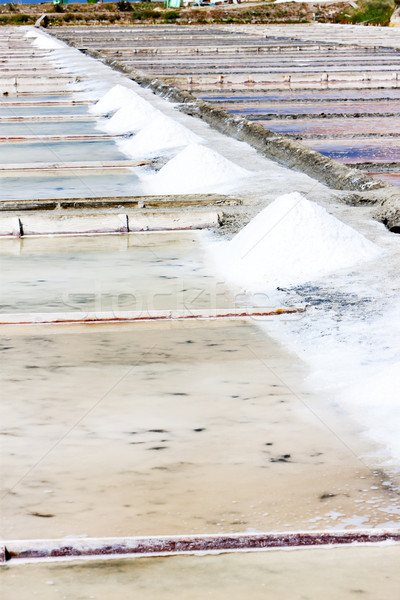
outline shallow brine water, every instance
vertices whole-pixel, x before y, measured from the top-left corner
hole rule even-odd
[[[400,186],[400,171],[394,171],[392,172],[388,171],[386,172],[366,172],[373,178],[380,179],[387,182],[392,184],[393,185]]]
[[[360,101],[360,93],[363,99],[379,99],[384,98],[399,99],[400,95],[400,90],[396,89],[372,90],[345,90],[320,90],[316,89],[311,91],[298,90],[278,91],[273,91],[269,90],[264,92],[256,91],[248,91],[244,94],[243,91],[231,92],[227,91],[222,93],[220,91],[203,93],[197,95],[204,100],[209,100],[213,102],[220,101],[233,101],[237,102],[242,101],[246,101],[291,100],[295,101],[304,100],[308,101],[331,100],[353,100]]]
[[[98,600],[108,600],[113,597],[120,596],[128,600],[202,600],[208,596],[218,600],[241,600],[249,595],[253,600],[264,600],[272,597],[276,600],[306,599],[311,600],[354,600],[361,597],[367,600],[385,600],[396,597],[398,593],[398,579],[397,575],[400,550],[399,545],[383,547],[352,547],[313,549],[280,550],[212,556],[189,556],[125,559],[106,561],[54,563],[15,565],[3,567],[2,580],[4,592],[9,600],[31,600],[33,593],[43,600],[94,598]]]
[[[73,172],[69,175],[61,174],[51,174],[41,173],[37,175],[31,175],[17,176],[9,174],[0,178],[0,200],[6,201],[11,200],[54,199],[92,197],[112,197],[141,195],[143,190],[141,181],[132,169],[122,169],[118,172],[113,172],[97,169],[95,173],[90,174],[83,172]]]
[[[8,106],[4,105],[0,106],[0,116],[10,117],[17,116],[42,115],[68,115],[72,113],[82,115],[88,114],[88,107],[84,105],[76,105],[72,106],[69,104],[64,105],[50,106]]]
[[[290,119],[286,120],[280,119],[272,119],[257,121],[266,128],[279,133],[288,134],[313,135],[317,134],[328,137],[341,134],[350,135],[361,135],[367,137],[371,134],[400,134],[398,120],[383,117],[365,118],[349,118],[344,119],[340,118],[318,119]]]
[[[111,141],[82,141],[78,142],[68,142],[8,143],[0,144],[0,162],[4,165],[9,164],[67,162],[108,161],[126,160],[126,156],[119,151],[115,143]]]
[[[0,122],[0,138],[4,136],[47,135],[66,135],[77,134],[81,135],[88,134],[98,134],[99,132],[96,128],[96,123],[93,121],[74,121],[72,120],[67,122],[62,121],[58,122],[27,122],[5,123]]]
[[[400,113],[400,102],[395,100],[388,101],[370,102],[361,102],[333,101],[325,104],[320,102],[311,103],[305,102],[294,103],[296,102],[284,103],[285,102],[274,103],[261,102],[253,103],[242,103],[237,107],[231,103],[219,103],[220,107],[225,109],[234,114],[255,115],[261,115],[265,113],[271,113],[281,115],[310,114],[310,115],[323,113],[326,114],[360,114],[367,113],[371,114],[388,113]]]
[[[302,143],[325,155],[346,163],[379,162],[400,162],[400,139],[389,138],[371,139],[347,139],[316,140],[310,139],[302,140]]]
[[[0,350],[2,357],[2,394],[3,484],[2,535],[7,539],[52,538],[70,535],[107,536],[221,532],[334,529],[393,526],[400,509],[399,499],[379,469],[373,471],[355,456],[366,451],[358,441],[358,432],[306,392],[300,393],[303,368],[252,324],[238,321],[233,323],[157,324],[10,327],[1,331]]]
[[[99,236],[29,239],[4,241],[0,246],[0,270],[1,276],[0,313],[40,312],[91,311],[129,310],[134,311],[161,309],[196,309],[234,306],[233,294],[221,280],[209,274],[204,264],[203,255],[199,247],[202,234],[195,232],[135,234],[120,236]]]
[[[2,520],[3,536],[10,538],[188,533],[256,530],[343,528],[390,526],[400,510],[399,498],[374,459],[369,463],[356,457],[374,452],[373,444],[360,441],[358,428],[312,396],[302,383],[305,373],[301,364],[267,337],[254,321],[56,326],[3,326],[0,342],[2,360],[2,428],[5,501]],[[170,234],[3,241],[4,272],[3,313],[124,309],[209,308],[234,305],[235,300],[222,282],[206,274],[200,234]]]

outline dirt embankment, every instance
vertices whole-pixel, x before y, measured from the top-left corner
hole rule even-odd
[[[295,23],[320,22],[326,23],[349,22],[353,18],[355,10],[348,2],[340,2],[332,4],[288,3],[275,4],[270,0],[211,6],[193,7],[177,9],[167,9],[159,2],[140,2],[130,3],[124,0],[114,3],[92,4],[71,4],[55,6],[51,3],[45,4],[19,5],[10,3],[0,6],[0,25],[32,25],[42,14],[47,13],[47,26],[84,24],[89,25],[109,24],[158,23],[204,24],[209,23]],[[393,0],[383,0],[385,4],[391,5],[389,19],[395,7]],[[377,19],[373,24],[388,24]],[[361,0],[361,3],[371,3],[375,0]]]

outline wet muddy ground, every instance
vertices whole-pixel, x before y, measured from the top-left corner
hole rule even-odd
[[[171,599],[199,600],[209,596],[218,600],[241,600],[250,593],[252,599],[261,600],[272,597],[278,600],[301,599],[318,600],[322,597],[328,600],[354,600],[361,597],[370,600],[386,600],[397,596],[398,588],[396,569],[399,559],[399,546],[383,547],[340,548],[286,551],[275,551],[195,557],[191,556],[114,560],[105,562],[43,564],[37,565],[29,564],[3,568],[3,589],[9,600],[30,600],[33,594],[45,600],[64,598],[68,600],[78,600],[89,598],[105,600],[115,596],[116,590],[126,599]]]
[[[388,476],[372,466],[374,459],[357,458],[371,450],[371,445],[360,443],[357,432],[301,388],[302,369],[252,323],[183,326],[99,326],[66,328],[41,326],[2,331],[1,342],[3,373],[2,442],[7,450],[4,454],[2,529],[5,539],[64,537],[68,535],[108,536],[289,530],[312,530],[394,526],[400,509],[399,498]]]

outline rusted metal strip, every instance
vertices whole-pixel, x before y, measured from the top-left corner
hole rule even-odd
[[[130,555],[137,556],[213,552],[225,552],[293,548],[314,547],[355,544],[375,544],[389,541],[400,544],[400,529],[390,530],[341,531],[325,532],[299,532],[217,535],[141,537],[121,538],[93,538],[70,540],[47,540],[5,541],[3,549],[4,562],[11,562],[19,560],[68,559],[82,557],[102,557]]]
[[[27,122],[38,122],[42,123],[55,122],[69,122],[73,121],[80,122],[84,122],[95,121],[96,118],[92,115],[80,114],[74,115],[14,115],[0,116],[0,123]]]
[[[19,100],[7,101],[5,107],[43,107],[58,106],[60,107],[65,106],[90,105],[92,102],[85,100],[66,100],[62,100],[34,101],[17,101]],[[53,77],[58,81],[58,76]]]
[[[0,136],[0,143],[18,143],[47,142],[66,142],[89,141],[101,141],[112,140],[119,137],[126,137],[126,134],[115,134],[115,135],[103,133],[96,134],[77,134],[55,135],[47,134],[39,135],[24,135],[18,136],[16,135]]]
[[[296,308],[281,308],[270,310],[263,310],[259,308],[238,308],[201,310],[139,311],[94,312],[80,313],[45,313],[9,314],[0,316],[0,325],[19,325],[82,324],[101,324],[125,322],[176,321],[254,318],[263,318],[272,316],[296,314],[306,312],[304,307]]]

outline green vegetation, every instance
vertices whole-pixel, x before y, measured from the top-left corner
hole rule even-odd
[[[160,8],[160,4],[155,2],[135,2],[132,7],[131,15],[132,21],[152,21],[156,20],[160,18],[162,14]]]
[[[48,13],[47,25],[54,26],[73,24],[104,24],[153,23],[157,22],[187,24],[241,23],[305,23],[315,21],[329,23],[364,23],[368,25],[388,25],[396,5],[400,5],[400,0],[357,0],[357,6],[353,7],[349,4],[307,4],[301,3],[275,4],[270,0],[260,2],[255,5],[241,4],[228,6],[222,5],[206,7],[194,7],[175,9],[165,7],[159,2],[119,0],[116,2],[98,3],[94,0],[86,0],[87,4],[70,4],[67,9],[60,4],[55,6],[51,4],[19,5],[12,2],[0,6],[0,25],[8,25],[33,24],[44,11]]]
[[[357,9],[350,7],[337,15],[335,21],[338,23],[350,23],[354,24],[361,23],[376,25],[387,26],[395,9],[395,0],[359,0]]]
[[[130,2],[125,0],[120,0],[116,3],[117,5],[118,10],[119,10],[123,12],[127,12],[132,10],[132,6]]]
[[[180,16],[180,12],[176,10],[169,10],[165,12],[164,13],[164,21],[167,22],[173,22],[177,20]]]
[[[12,15],[7,18],[7,22],[4,22],[4,24],[17,25],[22,25],[31,24],[35,22],[35,19],[31,17],[31,16],[27,14],[23,14],[19,13],[19,14]],[[2,17],[3,21],[4,17]]]

